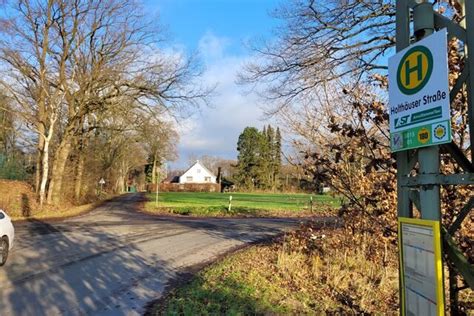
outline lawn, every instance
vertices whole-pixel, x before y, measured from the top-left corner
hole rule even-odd
[[[219,193],[187,192],[167,192],[159,194],[159,201],[156,205],[156,193],[151,193],[147,195],[149,200],[145,205],[145,210],[149,212],[158,213],[170,213],[186,215],[228,216],[235,215],[262,216],[291,214],[296,215],[309,215],[311,212],[311,197],[313,200],[312,212],[318,212],[338,207],[341,203],[338,199],[328,195],[288,194],[258,193]],[[231,210],[228,210],[230,196],[232,197]]]

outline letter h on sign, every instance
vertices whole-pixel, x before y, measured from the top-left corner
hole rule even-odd
[[[408,86],[410,85],[410,75],[411,73],[416,71],[418,81],[422,81],[422,55],[418,54],[416,61],[416,65],[414,67],[410,67],[409,59],[408,58],[405,62],[405,85]]]

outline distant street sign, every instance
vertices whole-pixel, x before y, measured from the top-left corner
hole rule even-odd
[[[443,278],[442,255],[441,248],[440,225],[439,221],[435,221],[418,219],[399,217],[399,235],[400,267],[402,286],[402,311],[401,315],[444,315],[444,297]]]
[[[401,51],[389,59],[389,111],[391,148],[393,152],[451,142],[450,104],[448,78],[447,37],[447,31],[444,29],[421,40]]]

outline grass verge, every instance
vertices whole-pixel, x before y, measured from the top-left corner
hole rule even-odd
[[[151,311],[151,315],[194,315],[225,314],[236,315],[257,314],[281,315],[292,314],[373,314],[394,315],[398,313],[398,270],[395,246],[383,245],[372,237],[367,236],[349,237],[345,229],[333,230],[316,230],[315,225],[309,224],[291,234],[277,240],[271,244],[254,246],[230,256],[198,273],[189,283],[178,289],[171,292],[163,301],[156,303]]]
[[[95,208],[101,205],[105,201],[96,202],[78,206],[62,208],[58,209],[48,209],[37,212],[33,215],[29,216],[17,215],[15,214],[11,216],[13,221],[22,221],[35,219],[37,220],[54,219],[58,219],[72,217],[80,215],[91,211]]]
[[[194,216],[250,216],[255,217],[278,216],[307,216],[325,211],[334,209],[340,205],[340,200],[329,195],[285,194],[261,193],[217,193],[195,192],[166,192],[158,194],[159,200],[157,205],[156,200],[156,193],[147,194],[148,202],[145,202],[144,211],[155,214],[176,214]],[[229,209],[229,197],[232,196],[230,212]]]

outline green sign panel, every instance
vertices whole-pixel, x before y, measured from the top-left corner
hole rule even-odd
[[[428,146],[437,144],[451,140],[451,136],[450,121],[442,121],[436,123],[409,128],[397,133],[391,134],[391,147],[393,151],[405,150]]]
[[[391,148],[393,152],[451,142],[451,131],[450,108],[447,59],[447,30],[442,30],[409,47],[389,59],[389,108]]]

